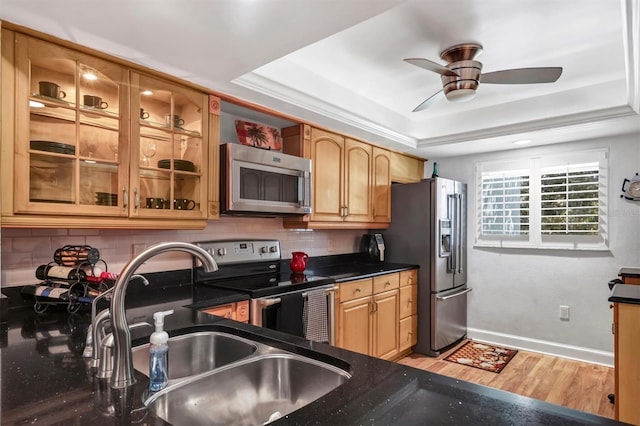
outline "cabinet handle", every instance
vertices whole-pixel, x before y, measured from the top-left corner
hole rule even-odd
[[[137,211],[140,205],[140,199],[137,188],[134,188],[134,211]]]
[[[128,208],[128,192],[125,186],[122,190],[123,194],[123,208],[126,209]]]
[[[371,314],[376,313],[378,309],[377,304],[375,300],[372,300],[371,305],[372,303],[372,307]]]
[[[348,207],[346,206],[345,205],[344,210],[345,210],[344,217],[347,217],[349,213],[348,212]]]
[[[609,306],[610,309],[613,309],[614,307],[613,303],[612,305],[611,303]]]
[[[388,281],[387,282],[386,281],[384,285],[385,287],[390,285],[392,284]]]
[[[355,293],[357,293],[361,292],[361,289],[360,288],[356,288],[355,291]]]

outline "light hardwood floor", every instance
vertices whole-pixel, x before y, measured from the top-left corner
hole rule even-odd
[[[614,392],[614,372],[613,368],[520,350],[504,369],[498,374],[443,360],[459,346],[436,358],[413,354],[399,360],[402,364],[467,381],[476,383],[530,397],[551,403],[614,419],[614,405],[609,402],[607,395]]]

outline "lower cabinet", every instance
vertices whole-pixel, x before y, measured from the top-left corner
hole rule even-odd
[[[201,310],[205,313],[222,317],[235,320],[241,322],[248,323],[249,317],[249,301],[241,301],[222,305],[220,305],[210,308]]]
[[[614,307],[615,389],[615,419],[624,422],[640,426],[640,411],[637,406],[640,398],[640,344],[640,305],[628,303],[621,303],[615,302]]]
[[[384,359],[393,359],[399,354],[400,311],[399,300],[399,274],[395,273],[340,284],[336,294],[336,346],[346,349]]]
[[[399,335],[399,351],[403,352],[408,350],[417,343],[417,328],[418,324],[417,305],[417,291],[418,293],[417,269],[405,271],[400,272],[399,305],[400,324]]]

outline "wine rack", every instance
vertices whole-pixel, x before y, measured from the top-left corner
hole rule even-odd
[[[41,281],[37,284],[23,287],[22,293],[33,296],[35,300],[34,307],[35,312],[39,314],[43,313],[51,306],[65,306],[69,313],[76,313],[84,305],[90,305],[96,297],[113,286],[118,275],[108,271],[108,266],[105,260],[101,258],[99,250],[88,245],[68,245],[55,250],[52,262],[37,267],[35,275]]]

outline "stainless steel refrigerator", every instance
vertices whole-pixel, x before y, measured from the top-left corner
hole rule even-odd
[[[461,182],[437,177],[410,184],[393,184],[392,189],[392,223],[384,235],[387,259],[391,262],[412,263],[420,266],[418,273],[418,339],[414,351],[435,357],[448,347],[465,337],[467,330],[467,293],[472,290],[467,287],[466,222],[467,198],[467,185]]]

